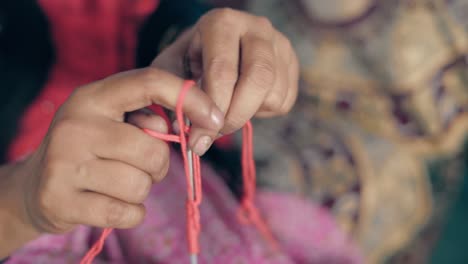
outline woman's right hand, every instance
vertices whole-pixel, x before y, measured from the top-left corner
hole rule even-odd
[[[77,89],[57,113],[47,135],[38,150],[27,159],[22,166],[23,181],[22,186],[23,199],[18,206],[22,205],[24,220],[38,232],[62,233],[70,230],[79,224],[101,227],[128,228],[135,226],[143,220],[145,213],[143,202],[147,196],[152,184],[165,177],[169,164],[169,150],[167,144],[144,133],[138,126],[166,132],[167,128],[161,117],[138,115],[138,110],[153,104],[158,104],[174,110],[183,80],[171,74],[155,68],[146,68],[118,74]],[[187,94],[183,109],[185,114],[192,122],[209,130],[218,131],[223,127],[223,115],[210,98],[199,89],[193,88]],[[125,114],[136,111],[136,115],[130,118],[131,124],[125,121]]]

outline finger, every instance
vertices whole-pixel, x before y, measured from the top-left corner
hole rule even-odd
[[[226,113],[229,107],[234,88],[238,78],[239,59],[240,55],[240,36],[239,23],[235,16],[230,12],[218,11],[213,15],[201,20],[199,27],[200,45],[192,45],[189,50],[188,54],[192,61],[196,60],[200,53],[202,54],[203,76],[202,82],[204,91],[210,96],[224,114]]]
[[[290,59],[290,64],[289,62],[290,67],[288,67],[289,73],[289,83],[288,81],[289,87],[288,92],[285,100],[280,111],[280,113],[281,113],[285,114],[289,112],[294,105],[296,101],[298,94],[299,88],[298,90],[299,82],[299,63],[296,55],[292,49],[291,48],[292,53]]]
[[[241,74],[239,79],[227,114],[225,118],[225,125],[221,132],[223,134],[228,134],[240,128],[250,119],[251,119],[261,106],[270,90],[275,85],[275,81],[277,70],[275,63],[275,54],[272,43],[267,39],[252,35],[247,35],[242,40],[242,51]]]
[[[282,83],[278,86],[275,85],[274,90],[267,97],[259,112],[255,115],[258,117],[269,117],[287,114],[290,111],[296,100],[298,91],[299,73],[299,63],[289,40],[279,33],[277,34],[278,44],[274,46],[277,47],[277,53],[280,60],[277,64],[279,72],[282,77],[277,81]],[[284,99],[281,101],[274,97],[280,97]],[[281,52],[286,51],[288,52]],[[276,95],[278,96],[271,96]]]
[[[105,120],[100,124],[105,128],[101,134],[96,136],[96,141],[91,147],[91,151],[99,158],[119,161],[127,164],[145,172],[151,175],[154,181],[158,182],[164,178],[167,172],[169,164],[169,148],[167,143],[149,136],[140,129],[132,125],[109,120]]]
[[[82,192],[76,200],[73,207],[68,209],[67,215],[70,219],[71,223],[81,224],[103,228],[107,227],[116,228],[130,228],[139,224],[143,221],[146,211],[143,205],[136,205],[127,203],[114,198],[92,192]]]
[[[112,160],[102,160],[96,159],[85,163],[80,166],[80,171],[78,187],[83,190],[99,193],[128,203],[139,204],[143,202],[149,193],[153,182],[151,176],[143,171],[124,163]]]
[[[203,73],[202,87],[224,114],[228,111],[234,89],[238,76],[240,43],[238,42],[240,37],[238,32],[234,32],[230,29],[236,28],[232,19],[225,18],[219,19],[214,23],[209,19],[201,22],[200,31],[189,49],[188,54],[191,71],[200,74],[197,68],[201,64],[196,62],[202,58]],[[203,155],[209,148],[212,144],[213,140],[217,137],[219,131],[208,130],[193,124],[189,139],[189,147],[198,155]]]
[[[142,129],[145,128],[162,133],[168,133],[168,127],[166,121],[162,117],[157,115],[149,109],[143,108],[143,109],[127,114],[127,122],[138,127]]]
[[[267,95],[258,112],[263,112],[268,113],[272,116],[279,114],[282,107],[287,96],[289,88],[289,78],[288,73],[289,75],[288,64],[279,56],[275,56],[276,60],[275,64],[277,68],[277,73],[275,76],[275,82],[272,88]]]
[[[87,102],[86,106],[108,117],[121,122],[125,113],[134,111],[148,106],[152,104],[157,104],[170,109],[175,109],[177,102],[184,80],[170,73],[154,68],[149,68],[134,70],[112,76],[97,83],[83,90],[77,97],[82,99]],[[190,119],[192,123],[209,130],[219,130],[223,125],[223,114],[208,96],[198,88],[194,87],[187,92],[183,106],[184,114]],[[80,108],[84,108],[82,104]]]

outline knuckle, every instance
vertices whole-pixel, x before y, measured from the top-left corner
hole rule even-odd
[[[147,67],[145,68],[140,70],[138,74],[137,73],[137,78],[140,78],[148,82],[151,82],[160,77],[160,73],[161,73],[159,69],[154,67]]]
[[[142,223],[144,219],[146,213],[144,207],[140,207],[134,206],[136,207],[132,207],[129,211],[128,209],[129,219],[128,227],[133,227],[138,225]]]
[[[201,31],[204,32],[208,29],[213,29],[222,30],[219,32],[233,32],[240,29],[240,25],[239,20],[241,19],[239,16],[239,12],[233,9],[229,8],[218,8],[209,12],[201,18],[199,23]]]
[[[147,148],[145,156],[146,156],[148,164],[150,164],[149,171],[151,175],[153,175],[154,180],[157,181],[161,180],[164,176],[165,171],[169,165],[169,148],[167,144],[161,142],[157,142],[153,144],[148,145],[152,147]]]
[[[123,222],[124,218],[126,212],[125,207],[122,203],[116,200],[112,199],[108,204],[106,209],[105,210],[105,217],[104,222],[105,220],[105,225],[109,227],[116,227],[120,226]]]
[[[157,126],[159,131],[162,132],[167,133],[169,129],[167,123],[163,117],[156,115],[154,116],[152,116],[153,121],[155,126]]]
[[[273,29],[273,26],[271,22],[268,18],[263,16],[260,16],[256,18],[256,25],[262,30],[269,30]]]
[[[145,68],[140,70],[136,77],[137,78],[138,78],[142,81],[143,85],[142,85],[141,89],[143,89],[143,97],[146,104],[150,105],[153,101],[154,96],[157,96],[157,92],[156,94],[154,90],[155,89],[153,84],[157,82],[162,78],[163,78],[162,73],[162,71],[157,68],[153,67],[147,67]],[[160,86],[155,86],[158,87]]]
[[[135,174],[131,176],[130,177],[130,181],[129,185],[131,189],[134,198],[134,202],[136,203],[140,203],[144,201],[149,193],[151,188],[152,183],[151,178],[146,175],[142,173],[140,174]]]
[[[208,77],[210,81],[214,81],[221,82],[225,84],[232,84],[236,82],[238,74],[238,67],[224,58],[216,57],[209,62],[207,77]]]
[[[169,149],[168,145],[164,143],[160,150],[158,157],[159,163],[158,170],[155,176],[155,180],[158,181],[162,180],[165,176],[166,175],[169,168],[170,159],[169,156]]]
[[[283,116],[288,114],[294,106],[295,102],[295,97],[294,99],[288,102],[288,101],[284,103],[283,104],[278,111],[279,115]]]
[[[267,110],[276,112],[280,113],[281,110],[283,106],[285,97],[281,94],[277,92],[272,92],[267,98],[265,102],[264,106]]]
[[[248,75],[248,81],[250,82],[258,88],[265,89],[270,89],[274,85],[275,77],[275,67],[272,58],[270,54],[265,53],[263,54],[258,54],[251,64],[246,67],[248,67],[247,71],[251,74]]]
[[[287,106],[285,105],[283,106],[277,110],[277,115],[279,116],[283,116],[287,115],[290,111],[291,110],[291,106]]]
[[[168,155],[165,155],[165,157],[167,157],[165,161],[164,161],[159,173],[155,180],[158,182],[162,180],[167,174],[169,170],[169,160]]]
[[[236,12],[234,9],[225,7],[226,8],[220,8],[213,10],[211,14],[214,20],[218,23],[228,23],[230,24],[235,22],[236,20]]]

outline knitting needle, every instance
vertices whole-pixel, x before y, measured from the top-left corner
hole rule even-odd
[[[197,256],[196,254],[191,254],[190,259],[190,263],[192,264],[196,264],[198,263]]]
[[[192,192],[193,195],[192,198],[194,200],[196,199],[195,195],[195,182],[193,170],[194,170],[193,165],[193,161],[192,150],[189,148],[187,148],[187,154],[189,169],[189,175]],[[198,262],[197,254],[191,254],[190,257],[190,263],[193,264],[197,264]],[[190,122],[186,117],[185,122],[188,127],[190,124]]]

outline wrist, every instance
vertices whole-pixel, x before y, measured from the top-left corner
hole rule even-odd
[[[33,226],[30,222],[25,206],[25,201],[24,197],[25,193],[24,188],[28,174],[28,162],[26,161],[20,163],[12,164],[0,167],[0,259],[7,257],[15,250],[19,248],[28,242],[38,237],[40,234]]]

